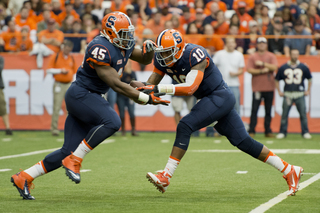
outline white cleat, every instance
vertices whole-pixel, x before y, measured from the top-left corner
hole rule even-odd
[[[282,139],[286,137],[285,134],[281,133],[280,133],[275,137],[278,139]]]
[[[164,171],[160,172],[157,172],[157,174],[154,174],[150,172],[148,172],[146,176],[150,183],[151,182],[160,192],[164,193],[167,189],[168,185],[170,184],[169,179],[170,181],[170,176]]]
[[[303,136],[303,138],[307,139],[311,139],[313,137],[309,134],[311,133],[305,133]]]

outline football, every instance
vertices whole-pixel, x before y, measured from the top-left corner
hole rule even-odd
[[[140,81],[131,81],[130,84],[131,87],[136,88],[146,86]]]

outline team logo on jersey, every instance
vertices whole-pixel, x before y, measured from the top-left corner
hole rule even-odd
[[[122,63],[122,59],[120,59],[117,61],[117,65],[123,64]]]
[[[168,74],[169,73],[173,73],[174,72],[170,69],[167,69]]]

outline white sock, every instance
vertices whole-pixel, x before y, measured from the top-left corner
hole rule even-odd
[[[169,173],[170,179],[173,175],[173,174],[175,171],[180,162],[180,160],[171,156],[170,156],[168,160],[167,164],[164,170],[168,175]]]
[[[79,145],[75,151],[74,151],[73,155],[74,155],[83,159],[85,155],[89,153],[92,149],[88,143],[87,145],[87,143],[84,139]]]
[[[40,161],[38,163],[31,167],[23,171],[28,174],[33,178],[35,179],[36,178],[46,173],[46,171],[43,165],[43,163],[44,162]]]
[[[291,165],[286,162],[276,155],[270,151],[268,155],[264,161],[266,163],[272,166],[281,172],[285,175],[287,175],[291,170]]]

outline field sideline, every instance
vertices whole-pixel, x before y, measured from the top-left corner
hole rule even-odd
[[[175,136],[175,133],[140,133],[140,137],[123,137],[116,135],[111,137],[86,156],[82,165],[81,183],[76,185],[66,177],[62,168],[40,177],[34,181],[35,187],[30,193],[37,199],[33,201],[23,201],[10,181],[10,176],[21,169],[25,169],[41,160],[54,149],[62,146],[64,136],[52,137],[50,132],[40,131],[15,131],[12,137],[4,136],[4,132],[0,132],[0,168],[1,186],[0,195],[1,200],[0,212],[68,212],[72,211],[83,212],[228,212],[320,212],[320,135],[314,134],[312,140],[305,140],[298,134],[289,134],[285,140],[272,139],[265,139],[261,133],[254,138],[266,145],[289,163],[301,166],[305,169],[305,174],[301,180],[302,190],[298,192],[296,196],[288,197],[281,195],[288,190],[287,184],[280,173],[272,167],[258,161],[234,148],[224,137],[214,138],[205,137],[203,132],[200,137],[192,137],[188,151],[176,171],[166,192],[162,194],[145,178],[146,172],[153,172],[164,168],[170,153]]]

